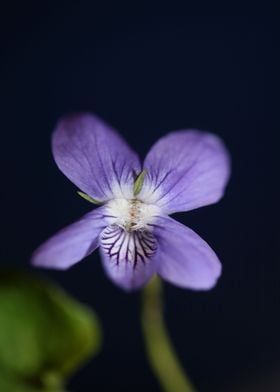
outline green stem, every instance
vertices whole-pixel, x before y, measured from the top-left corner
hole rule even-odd
[[[195,392],[195,390],[184,371],[184,370],[179,362],[165,326],[162,311],[162,285],[159,278],[155,278],[151,282],[143,291],[142,314],[142,325],[148,357],[152,368],[165,392]]]

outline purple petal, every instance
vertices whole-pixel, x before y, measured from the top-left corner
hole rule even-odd
[[[90,114],[82,114],[63,118],[58,124],[54,132],[52,141],[53,153],[56,162],[61,171],[79,188],[93,198],[101,201],[105,201],[112,197],[132,196],[133,180],[133,172],[139,173],[141,170],[138,157],[130,148],[126,143],[116,132],[97,117]]]
[[[99,246],[99,236],[101,231],[104,227],[104,221],[103,208],[99,208],[87,214],[78,221],[63,229],[40,246],[34,253],[32,259],[32,265],[48,268],[61,269],[66,269],[78,262],[91,253]]]
[[[135,231],[129,232],[116,225],[110,225],[101,233],[101,244],[100,249],[104,267],[107,274],[112,281],[123,289],[128,290],[136,289],[144,285],[152,276],[155,273],[156,265],[154,256],[157,248],[157,242],[152,233],[143,231]]]
[[[230,174],[230,165],[228,153],[223,143],[217,136],[199,131],[192,130],[173,132],[162,138],[152,147],[145,160],[143,167],[147,169],[147,173],[142,191],[139,196],[144,200],[149,202],[156,203],[168,214],[181,211],[186,211],[217,202],[222,196]]]
[[[204,290],[211,289],[215,284],[221,273],[221,265],[215,253],[206,242],[190,229],[169,217],[159,218],[154,233],[158,241],[158,249],[156,257],[158,260],[158,273],[162,278],[176,286],[198,290]]]

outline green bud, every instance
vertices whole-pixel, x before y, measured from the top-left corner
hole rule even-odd
[[[134,194],[135,195],[139,194],[142,188],[145,176],[147,172],[147,170],[145,169],[140,172],[140,173],[136,178],[134,182],[133,190]]]
[[[83,198],[89,202],[90,202],[96,205],[100,205],[103,203],[99,201],[92,198],[88,195],[87,194],[80,191],[76,192]]]

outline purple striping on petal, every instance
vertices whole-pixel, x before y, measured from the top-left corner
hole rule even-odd
[[[157,249],[157,243],[155,238],[151,232],[144,230],[127,231],[117,225],[111,225],[106,227],[101,234],[101,245],[105,254],[118,266],[119,264],[124,262],[133,265],[133,268],[136,268],[139,262],[145,264],[155,253]]]

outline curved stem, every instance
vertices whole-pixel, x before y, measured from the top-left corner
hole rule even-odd
[[[159,278],[154,278],[145,288],[143,292],[142,305],[142,327],[145,340],[146,348],[150,364],[162,387],[165,392],[196,392],[178,360],[167,331],[164,321],[162,311],[162,285]]]

